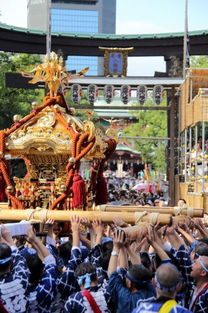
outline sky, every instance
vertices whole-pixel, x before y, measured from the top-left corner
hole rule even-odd
[[[116,34],[146,34],[174,32],[184,32],[184,22],[185,0],[117,0],[116,17]],[[0,0],[0,21],[9,25],[24,27],[27,27],[27,0]],[[139,58],[132,57],[128,59],[128,75],[146,76],[150,76],[154,75],[154,71],[165,71],[165,63],[162,57],[155,57]],[[197,30],[208,29],[208,21],[207,17],[208,11],[208,0],[188,0],[188,27],[190,31]]]

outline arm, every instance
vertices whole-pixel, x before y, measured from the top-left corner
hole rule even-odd
[[[168,227],[166,231],[166,235],[168,239],[168,240],[172,246],[173,247],[178,250],[180,247],[180,246],[185,244],[181,237],[178,234],[173,227],[173,226],[169,227]]]
[[[0,238],[0,242],[5,243],[11,247],[13,259],[11,269],[14,274],[14,279],[19,279],[24,289],[27,289],[29,284],[29,275],[30,275],[26,262],[25,258],[22,256],[17,248],[14,243],[14,241],[8,229],[4,226],[1,227]]]
[[[72,238],[72,244],[73,248],[76,247],[80,247],[80,237],[79,232],[80,220],[78,216],[72,216],[71,221],[71,227],[73,240]]]
[[[191,244],[196,241],[192,236],[180,227],[177,228],[177,229],[180,234],[184,237],[189,244]]]
[[[108,271],[108,275],[110,278],[110,274],[115,271],[116,271],[117,267],[118,257],[120,250],[123,245],[124,237],[124,232],[122,230],[118,230],[114,233],[113,246],[113,250],[111,254],[111,257],[109,262]]]
[[[88,220],[90,219],[84,218],[82,218],[80,222],[86,229],[88,229],[90,236],[90,240],[86,239],[81,233],[80,236],[80,240],[83,241],[83,242],[90,250],[91,248],[92,247],[95,240],[95,234],[92,228],[92,223]]]
[[[89,249],[91,249],[91,241],[87,239],[84,235],[80,233],[80,238],[81,242],[83,242],[85,246]]]
[[[113,221],[116,227],[122,227],[120,228],[125,227],[126,227],[130,226],[119,217],[115,217]]]
[[[101,245],[102,244],[102,240],[103,236],[104,228],[102,223],[101,220],[93,220],[92,226],[94,234],[96,235],[95,244],[95,245],[99,245],[97,244]]]
[[[118,259],[117,266],[127,269],[128,269],[128,260],[126,250],[127,249],[123,246],[122,248],[121,246],[121,250],[120,248]]]
[[[28,231],[26,237],[27,240],[38,253],[39,256],[41,260],[43,260],[47,257],[50,256],[50,253],[43,243],[36,237],[31,226],[30,228],[29,226]]]
[[[148,231],[148,240],[150,244],[154,249],[155,251],[158,255],[162,261],[167,260],[169,260],[170,259],[168,255],[167,254],[156,240],[155,231],[154,226],[149,226]]]
[[[140,256],[139,247],[137,243],[135,242],[131,243],[133,244],[127,246],[127,252],[129,256],[130,260],[132,264],[141,264],[141,260]],[[143,241],[139,244],[141,245],[141,244]]]
[[[48,219],[45,224],[45,225],[47,228],[48,229],[46,239],[46,244],[49,245],[56,247],[57,237],[54,233],[53,230],[53,226],[54,220],[50,219]]]
[[[206,237],[204,238],[208,238],[208,231],[204,225],[201,219],[196,219],[194,222],[194,224],[197,229],[202,237],[202,238]]]

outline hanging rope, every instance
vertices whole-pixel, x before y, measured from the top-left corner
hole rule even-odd
[[[103,175],[105,164],[105,163],[110,157],[115,150],[116,148],[117,143],[116,142],[114,139],[109,139],[105,142],[108,144],[108,148],[105,153],[105,158],[101,161],[100,166],[98,171],[96,189],[95,204],[98,205],[106,204],[108,201],[107,186],[105,178]]]

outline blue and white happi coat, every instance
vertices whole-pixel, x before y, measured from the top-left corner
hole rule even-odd
[[[191,260],[189,251],[187,251],[185,247],[182,245],[174,254],[174,258],[175,258],[178,264],[179,269],[181,272],[184,279],[186,295],[185,296],[185,302],[186,306],[191,312],[196,313],[207,313],[208,311],[208,289],[204,288],[200,294],[201,295],[194,300],[194,297],[195,286],[193,278],[190,275],[192,267],[192,262]]]
[[[164,303],[170,299],[163,297],[162,297],[158,299],[154,298],[146,299],[147,300],[142,300],[137,303],[138,307],[135,309],[134,309],[132,313],[158,313]],[[169,313],[193,313],[188,310],[177,304],[176,306],[171,309]]]
[[[21,255],[16,246],[12,247],[12,255],[13,261],[10,273],[0,276],[0,299],[6,309],[9,313],[22,313],[26,312],[28,303],[27,298],[27,291],[29,283],[29,271],[26,264],[25,258],[21,256]]]
[[[64,307],[64,313],[94,313],[86,297],[82,295],[82,293],[81,292],[77,292],[69,297]],[[104,289],[100,288],[96,286],[97,287],[91,287],[87,289],[89,291],[96,302],[102,313],[109,313],[111,312],[110,307],[110,294]]]
[[[29,303],[28,312],[31,313],[50,313],[51,311],[50,306],[55,297],[57,289],[56,286],[57,272],[56,267],[56,263],[54,258],[52,255],[48,255],[43,261],[45,265],[42,277],[38,284],[34,286],[29,286]]]
[[[116,307],[116,312],[121,313],[131,313],[133,309],[138,306],[137,305],[138,301],[142,299],[143,300],[155,296],[155,290],[150,280],[147,282],[145,287],[141,289],[137,292],[133,293],[125,286],[124,279],[126,271],[126,269],[120,267],[119,271],[112,272],[108,283],[108,287],[107,287],[111,294],[112,300]]]

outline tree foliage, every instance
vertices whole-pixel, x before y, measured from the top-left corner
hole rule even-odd
[[[207,55],[204,55],[200,56],[191,56],[191,60],[190,58],[191,63],[191,67],[194,68],[208,68],[208,57]]]
[[[150,137],[167,137],[167,111],[145,111],[137,111],[132,114],[138,119],[137,123],[132,124],[124,130],[124,134],[129,136]],[[138,139],[133,141],[134,145],[134,148],[138,149],[142,154],[143,161],[152,164],[153,168],[159,171],[164,172],[166,171],[166,161],[165,152],[167,143],[165,141],[157,140],[150,140]],[[150,100],[149,103],[146,103],[145,106],[150,105],[154,105]],[[165,100],[160,104],[164,106],[166,104]]]
[[[34,55],[20,54],[8,53],[0,52],[0,129],[6,128],[10,127],[13,121],[13,115],[18,114],[24,116],[30,112],[31,106],[31,102],[40,100],[43,96],[43,91],[38,89],[29,90],[31,89],[24,90],[26,89],[7,88],[5,84],[5,74],[8,72],[17,72],[17,69],[25,70],[29,70],[33,68],[35,64],[41,63],[41,59],[40,56]]]

